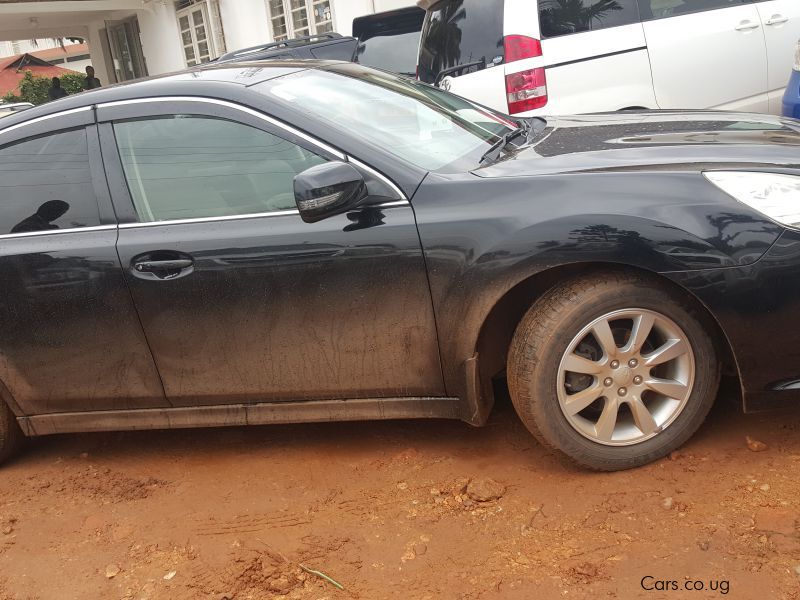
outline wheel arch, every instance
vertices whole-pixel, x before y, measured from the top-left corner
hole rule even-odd
[[[639,267],[615,263],[599,262],[580,262],[556,266],[530,276],[509,289],[493,306],[482,323],[476,342],[475,356],[479,357],[478,374],[480,381],[481,397],[480,402],[489,407],[493,404],[493,380],[504,373],[509,349],[517,326],[528,309],[549,290],[564,281],[580,276],[595,275],[612,272],[638,273],[673,289],[675,293],[683,296],[707,318],[712,327],[711,336],[723,362],[724,371],[736,376],[740,392],[740,400],[744,402],[739,365],[731,343],[719,321],[703,302],[683,286],[661,274]]]

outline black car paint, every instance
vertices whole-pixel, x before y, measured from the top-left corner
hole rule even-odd
[[[447,416],[481,424],[492,401],[487,380],[502,367],[503,346],[482,346],[488,323],[501,322],[506,298],[557,280],[562,270],[625,267],[660,274],[706,306],[729,340],[748,403],[759,407],[770,401],[799,400],[798,335],[789,324],[799,307],[800,233],[781,228],[704,181],[702,169],[749,168],[798,173],[796,123],[763,116],[743,116],[749,133],[719,134],[730,116],[713,113],[652,113],[577,118],[582,135],[557,121],[533,144],[473,173],[428,173],[330,123],[318,122],[290,106],[247,88],[303,68],[319,68],[353,77],[369,72],[356,65],[283,62],[201,70],[78,95],[3,120],[0,144],[81,123],[98,132],[109,190],[120,224],[136,221],[107,121],[153,113],[152,105],[123,101],[157,97],[218,98],[263,112],[356,158],[389,178],[412,202],[411,206],[366,207],[308,226],[295,215],[233,220],[224,223],[172,224],[118,229],[119,264],[113,256],[113,231],[0,242],[0,264],[6,285],[19,284],[21,297],[36,294],[41,258],[67,273],[81,265],[101,281],[51,285],[54,315],[11,307],[17,296],[0,305],[0,331],[11,324],[15,342],[1,349],[0,376],[12,406],[29,434],[104,428],[405,416]],[[155,281],[131,268],[135,259],[153,252],[179,253],[193,259],[193,272],[169,281]],[[85,420],[36,421],[36,415],[73,412],[90,416]],[[49,118],[63,111],[113,102],[96,110],[96,127],[89,111]],[[116,419],[92,425],[93,411],[116,411]],[[60,366],[66,356],[78,356],[83,369]],[[386,189],[372,181],[376,202],[386,202]],[[318,401],[323,413],[308,413],[313,404],[276,401]],[[181,103],[160,102],[158,111],[181,109]],[[108,206],[101,208],[103,223],[115,223]],[[412,397],[416,401],[399,410],[393,400]],[[27,269],[24,278],[7,267],[18,263]],[[113,372],[113,386],[96,382]],[[32,362],[42,348],[58,349]],[[205,109],[231,118],[224,108]],[[152,407],[166,409],[150,420]],[[53,395],[58,387],[72,395]]]

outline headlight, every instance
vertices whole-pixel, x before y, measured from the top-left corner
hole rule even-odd
[[[794,227],[800,227],[800,177],[791,175],[755,172],[726,171],[714,171],[702,173],[709,181],[739,201],[758,211],[768,217],[784,225]]]

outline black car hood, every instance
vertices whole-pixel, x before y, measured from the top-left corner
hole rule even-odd
[[[547,129],[531,144],[486,167],[476,170],[474,174],[483,177],[511,177],[572,172],[647,170],[695,170],[699,168],[779,166],[800,167],[800,121],[766,115],[700,111],[647,111],[639,113],[613,113],[549,118]]]

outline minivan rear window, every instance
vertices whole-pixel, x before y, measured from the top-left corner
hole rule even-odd
[[[504,0],[443,0],[431,6],[428,10],[423,28],[418,67],[420,80],[427,83],[436,83],[437,78],[443,70],[459,66],[466,66],[463,70],[452,74],[461,75],[501,63],[504,58],[503,36]]]
[[[541,34],[543,38],[549,38],[576,33],[598,30],[636,23],[639,19],[637,0],[572,0],[568,2],[561,0],[539,0],[539,15]]]

